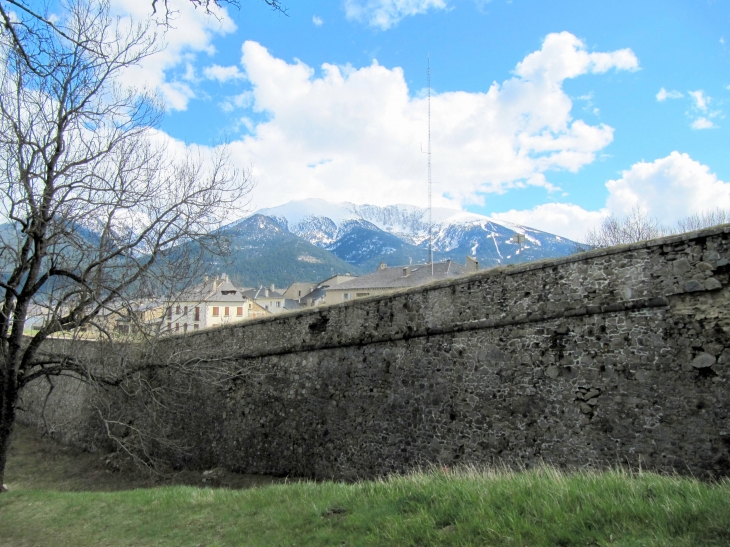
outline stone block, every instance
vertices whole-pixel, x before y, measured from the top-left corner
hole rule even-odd
[[[698,280],[693,279],[688,281],[684,284],[683,288],[685,292],[691,292],[704,291],[705,289],[704,285]]]
[[[693,359],[692,363],[692,367],[697,369],[701,369],[710,367],[716,363],[716,357],[708,353],[703,352]]]
[[[713,277],[711,277],[704,281],[704,288],[709,291],[712,290],[717,290],[722,288],[722,283],[721,285],[720,281]]]

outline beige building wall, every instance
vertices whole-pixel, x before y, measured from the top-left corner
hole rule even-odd
[[[290,285],[283,294],[284,298],[287,299],[299,300],[302,297],[313,291],[317,286],[317,284],[313,283],[295,282]]]
[[[334,288],[326,290],[324,305],[335,304],[365,298],[372,296],[382,295],[391,293],[399,289],[389,288],[359,289],[341,289]]]

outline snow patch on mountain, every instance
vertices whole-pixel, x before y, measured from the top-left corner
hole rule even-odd
[[[276,207],[264,209],[257,212],[272,219],[280,226],[322,248],[343,253],[341,257],[350,262],[363,253],[370,255],[378,251],[375,247],[382,245],[378,252],[384,255],[394,251],[392,247],[372,234],[385,232],[408,244],[424,249],[429,249],[429,209],[403,204],[386,206],[360,205],[349,202],[331,203],[321,199],[308,199],[289,203]],[[568,254],[574,246],[572,241],[531,228],[473,213],[447,208],[432,208],[430,239],[433,251],[456,257],[469,254],[493,264],[537,259]],[[525,235],[525,239],[521,246],[513,238],[515,234]],[[345,253],[342,246],[346,239],[349,250]],[[360,241],[364,237],[370,239]]]

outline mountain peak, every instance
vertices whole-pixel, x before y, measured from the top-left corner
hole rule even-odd
[[[378,256],[396,255],[402,260],[422,259],[429,246],[428,208],[405,204],[382,206],[345,202],[333,203],[319,198],[310,198],[260,210],[256,213],[273,219],[281,226],[315,245],[328,250],[350,263],[365,267]],[[485,265],[521,262],[569,254],[576,247],[573,241],[527,227],[456,209],[432,208],[432,247],[441,258],[449,258],[462,263],[466,254],[475,256]],[[516,234],[526,235],[522,246],[512,237]]]

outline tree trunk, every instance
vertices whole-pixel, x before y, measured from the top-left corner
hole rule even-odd
[[[13,430],[16,414],[16,407],[18,400],[18,396],[17,379],[14,373],[13,368],[3,364],[6,369],[1,373],[0,380],[2,381],[0,395],[0,492],[5,491],[4,476],[7,459],[10,443],[10,437]]]

